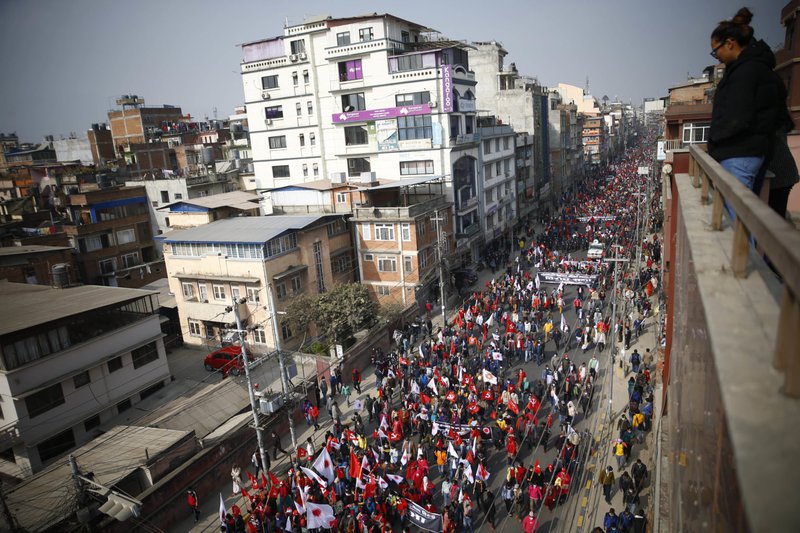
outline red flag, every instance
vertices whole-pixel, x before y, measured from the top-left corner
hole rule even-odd
[[[422,403],[426,405],[430,403],[431,402],[431,398],[427,395],[424,393],[420,393],[420,399]]]
[[[389,440],[394,443],[394,442],[398,442],[402,438],[402,434],[392,431],[389,434]]]
[[[262,484],[260,485],[264,488],[266,488],[268,485],[267,479],[263,470],[261,472]]]
[[[468,410],[471,414],[475,414],[479,411],[479,407],[476,402],[471,402],[468,406]]]
[[[363,495],[363,499],[365,500],[370,497],[375,495],[377,484],[375,480],[374,475],[370,475],[370,480],[366,485],[364,489]]]
[[[351,478],[355,478],[359,475],[360,462],[354,451],[351,448],[350,452],[350,456],[349,473]]]
[[[512,400],[509,400],[508,407],[508,409],[516,414],[519,414],[519,408],[517,404]]]
[[[259,485],[257,478],[250,472],[246,471],[248,477],[251,483],[252,488],[254,489],[258,489]]]
[[[455,445],[460,446],[463,442],[463,440],[460,434],[456,433],[454,438],[453,440],[455,444]]]
[[[486,390],[481,394],[482,399],[487,401],[491,401],[495,398],[491,390]]]
[[[402,365],[408,365],[409,363],[408,359],[405,359],[407,358],[401,356],[399,359],[399,363]]]
[[[246,498],[252,503],[253,499],[247,492],[245,488],[243,487],[241,487],[241,492],[242,496]]]
[[[304,446],[301,446],[297,448],[297,455],[298,459],[303,459],[307,457],[308,456],[308,452]]]
[[[278,486],[280,482],[279,481],[277,477],[270,471],[268,471],[269,477],[271,482],[273,486]]]
[[[455,392],[451,390],[446,394],[446,399],[451,402],[453,402],[456,400],[457,396]]]
[[[485,481],[489,479],[489,473],[482,463],[478,465],[478,466],[476,474],[477,477]]]

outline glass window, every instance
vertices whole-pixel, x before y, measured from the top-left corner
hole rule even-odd
[[[317,163],[313,163],[313,174],[315,177],[319,176],[319,168]]]
[[[117,241],[119,245],[135,242],[136,238],[135,231],[134,229],[127,229],[118,231],[116,235]]]
[[[301,39],[299,40],[290,41],[291,54],[300,54],[305,52],[305,47],[304,40]]]
[[[394,230],[394,224],[390,223],[375,223],[375,240],[388,241],[395,241]]]
[[[313,114],[313,102],[311,101],[307,101],[307,112],[309,116],[312,116]]]
[[[403,30],[402,32],[401,30],[401,41],[404,43],[410,43],[410,33],[407,31]]]
[[[283,136],[279,136],[269,137],[269,145],[270,149],[281,149],[286,148],[286,137],[282,135]]]
[[[133,367],[136,369],[158,359],[159,357],[156,341],[154,341],[131,351],[133,363]]]
[[[485,154],[490,154],[492,153],[491,146],[491,141],[489,140],[484,140],[483,143],[483,149]]]
[[[123,268],[130,268],[139,264],[139,252],[132,252],[134,253],[125,254],[121,256],[121,261]]]
[[[409,241],[411,240],[410,231],[410,223],[401,223],[401,228],[402,240],[405,241]]]
[[[379,285],[377,288],[378,295],[381,296],[389,296],[391,292],[391,288],[389,286]]]
[[[378,258],[378,271],[383,272],[397,272],[397,261],[396,257],[390,256],[382,256]]]
[[[298,73],[297,71],[293,71],[292,74],[292,81],[294,86],[298,86],[299,84],[298,77]]]
[[[42,414],[56,407],[65,403],[61,382],[56,384],[41,390],[25,398],[25,403],[29,418],[33,418]]]
[[[283,340],[287,340],[292,339],[293,335],[292,331],[288,322],[282,322],[281,327],[281,329]]]
[[[504,137],[503,140],[503,148],[504,150],[508,150],[509,148],[509,137]]]
[[[374,37],[372,26],[367,28],[365,28],[359,29],[359,40],[362,41],[371,41]]]
[[[296,294],[302,292],[302,284],[300,276],[293,276],[291,279],[291,285],[293,293]]]
[[[88,370],[80,373],[74,376],[73,377],[73,382],[75,389],[77,389],[89,384],[91,381],[90,376]]]
[[[348,194],[343,192],[337,192],[336,195],[336,203],[339,204],[344,204],[348,203]]]
[[[423,58],[423,54],[409,54],[397,58],[397,71],[400,72],[412,70],[418,70],[424,68]]]
[[[400,162],[400,175],[419,175],[432,174],[434,171],[434,167],[433,160],[422,160],[418,161],[414,161]]]
[[[278,119],[283,118],[282,106],[271,106],[265,108],[265,113],[266,119]]]
[[[272,167],[273,178],[286,178],[290,177],[289,165],[277,165]]]
[[[397,118],[399,134],[399,140],[428,139],[432,138],[432,134],[431,117],[426,115],[416,115],[418,116],[401,117]]]
[[[267,342],[266,330],[262,327],[253,330],[253,342],[257,344],[266,344]]]
[[[424,249],[419,252],[419,253],[418,257],[420,266],[420,269],[423,269],[427,267],[428,263],[428,249]]]
[[[224,285],[218,284],[213,284],[212,287],[213,295],[215,300],[226,300],[226,293]]]
[[[109,373],[115,372],[121,369],[123,365],[122,364],[122,360],[121,356],[108,360],[107,365]]]
[[[278,75],[270,75],[268,76],[264,76],[261,78],[262,82],[262,89],[274,89],[279,87],[278,82]]]
[[[36,447],[41,461],[46,461],[58,457],[76,446],[73,430],[70,428],[58,434],[39,443]]]
[[[233,285],[232,283],[231,288],[231,296],[234,301],[238,301],[240,298],[240,287],[237,285]]]
[[[205,283],[202,283],[198,282],[198,296],[200,301],[203,302],[207,302],[208,298],[207,293],[207,287]]]
[[[302,116],[302,106],[301,102],[296,102],[296,115],[298,116]]]
[[[362,239],[366,241],[371,240],[371,225],[368,223],[362,223]]]
[[[400,94],[396,95],[396,106],[400,107],[408,105],[418,105],[430,102],[430,91],[421,91],[412,93]]]
[[[191,319],[188,320],[189,331],[190,335],[196,337],[201,337],[201,325],[199,321]]]
[[[361,58],[355,60],[345,61],[338,64],[339,79],[343,82],[363,79],[362,64]]]
[[[341,46],[348,45],[351,43],[350,38],[350,31],[346,32],[337,33],[337,46]]]
[[[364,92],[354,93],[342,95],[341,99],[342,101],[342,111],[348,112],[351,111],[366,110]]]
[[[298,135],[299,143],[300,147],[304,147],[305,145],[305,135],[302,133]]]
[[[308,70],[304,70],[303,73],[303,78],[304,84],[308,84],[309,82],[309,72]]]
[[[413,260],[411,256],[404,256],[404,268],[405,272],[412,272],[413,270]]]
[[[368,144],[368,133],[365,126],[348,126],[344,127],[345,143],[347,146]]]
[[[352,177],[359,176],[363,172],[369,172],[371,169],[370,161],[369,158],[347,158],[348,168],[348,176]]]
[[[247,298],[249,302],[255,303],[259,303],[260,299],[260,290],[256,287],[247,287]]]
[[[304,177],[308,177],[309,173],[309,169],[307,164],[304,163],[302,166],[302,172]]]
[[[309,141],[311,146],[315,146],[316,144],[316,137],[315,132],[310,132],[309,135]]]

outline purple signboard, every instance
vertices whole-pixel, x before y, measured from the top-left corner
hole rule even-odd
[[[431,109],[429,104],[424,104],[414,105],[358,111],[344,112],[332,115],[332,121],[336,123],[351,122],[368,121],[394,118],[404,116],[431,114]]]
[[[442,112],[447,113],[453,112],[453,82],[452,77],[453,73],[452,66],[448,64],[449,65],[442,65],[442,100],[443,98],[442,107]]]

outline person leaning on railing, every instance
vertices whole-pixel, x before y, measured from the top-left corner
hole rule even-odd
[[[775,133],[782,125],[781,120],[786,114],[786,90],[780,78],[774,73],[775,57],[767,44],[754,38],[753,28],[749,25],[753,14],[746,8],[741,8],[732,20],[720,22],[711,35],[711,55],[726,66],[725,72],[715,91],[708,145],[709,154],[749,189],[758,194],[766,171],[765,162],[769,162],[774,149]]]

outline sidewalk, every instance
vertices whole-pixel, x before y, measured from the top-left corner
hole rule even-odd
[[[655,465],[654,458],[656,447],[653,428],[655,421],[644,437],[644,443],[633,445],[628,463],[622,470],[618,469],[612,451],[612,447],[619,435],[618,423],[628,406],[628,379],[633,376],[628,357],[636,348],[642,356],[648,347],[654,355],[654,361],[649,368],[654,389],[654,415],[660,411],[662,385],[659,376],[655,370],[658,364],[656,331],[659,314],[650,316],[646,322],[646,330],[638,339],[632,340],[630,349],[624,351],[624,358],[620,347],[613,369],[613,385],[611,401],[605,391],[598,400],[597,408],[599,412],[600,419],[595,441],[596,450],[588,462],[586,481],[579,494],[581,508],[575,524],[576,531],[590,531],[597,526],[602,527],[604,515],[612,507],[618,516],[624,509],[623,496],[619,488],[619,479],[624,470],[630,474],[632,464],[640,458],[648,470],[648,477],[640,493],[640,500],[635,509],[644,509],[649,522],[652,523],[652,490]],[[615,479],[610,505],[605,502],[601,485],[598,481],[598,475],[608,466],[613,467]],[[650,300],[657,303],[657,293]],[[600,379],[604,378],[605,370],[602,370]],[[654,305],[654,313],[658,312],[657,305]]]

